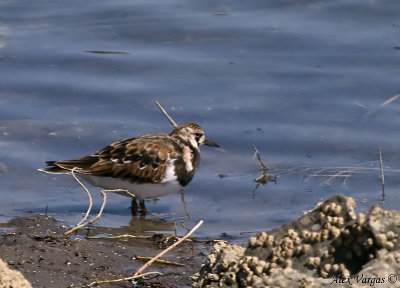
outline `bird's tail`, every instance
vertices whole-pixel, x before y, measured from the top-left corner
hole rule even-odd
[[[36,169],[39,171],[51,174],[70,174],[71,172],[72,171],[64,168],[62,168],[57,165],[56,166],[56,161],[46,161],[47,166],[49,166],[50,167]]]
[[[78,172],[83,173],[87,173],[87,171],[90,167],[93,164],[97,161],[97,157],[93,156],[88,156],[73,160],[55,161],[46,161],[46,163],[48,167],[38,169],[39,171],[52,174],[70,174],[71,170],[75,169],[77,173]]]

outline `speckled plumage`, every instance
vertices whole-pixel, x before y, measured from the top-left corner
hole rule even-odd
[[[187,185],[192,180],[198,167],[200,159],[199,149],[202,144],[218,147],[215,143],[205,139],[203,130],[198,124],[187,122],[175,128],[170,134],[160,134],[144,135],[115,142],[93,154],[73,160],[57,161],[46,161],[48,167],[39,170],[49,173],[71,173],[72,168],[85,179],[95,185],[110,189],[127,189],[139,198],[156,197],[172,193]]]

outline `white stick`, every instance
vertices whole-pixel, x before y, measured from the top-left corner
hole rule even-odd
[[[155,101],[156,104],[161,111],[164,115],[175,128],[179,126],[176,123],[168,114],[158,101]]]

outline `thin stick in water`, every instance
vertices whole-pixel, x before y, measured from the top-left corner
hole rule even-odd
[[[385,187],[384,170],[382,156],[382,152],[380,147],[378,147],[378,151],[380,167],[381,176],[382,194],[382,206],[384,206],[385,196]]]
[[[89,215],[91,211],[93,203],[91,194],[89,190],[87,188],[79,179],[75,174],[75,171],[79,171],[81,169],[78,167],[74,167],[71,171],[71,173],[74,178],[80,185],[83,188],[87,194],[89,199],[89,204],[88,208],[84,217],[76,226],[78,226],[85,222]]]
[[[156,104],[161,111],[164,115],[175,128],[179,126],[176,123],[168,114],[158,101],[155,101]]]
[[[395,101],[400,98],[400,94],[397,94],[395,95],[390,98],[386,100],[382,103],[381,102],[381,106],[385,106]]]
[[[263,172],[263,174],[265,174],[267,170],[267,168],[265,164],[263,162],[260,155],[258,150],[255,145],[252,145],[252,146],[259,161],[261,166],[262,166]]]

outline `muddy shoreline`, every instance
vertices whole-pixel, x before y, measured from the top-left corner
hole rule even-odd
[[[184,242],[162,258],[170,263],[156,263],[144,272],[155,271],[163,274],[152,278],[109,284],[101,284],[102,288],[113,287],[196,287],[202,288],[223,287],[329,287],[339,279],[355,281],[359,278],[375,280],[387,287],[400,287],[400,211],[385,209],[378,205],[372,206],[362,213],[355,213],[356,203],[353,198],[337,195],[319,204],[299,218],[268,231],[261,231],[249,238],[246,246],[232,245],[226,241],[194,238]],[[34,287],[58,288],[63,287],[86,287],[93,281],[110,280],[132,276],[148,259],[139,259],[143,257],[152,257],[173,244],[178,238],[167,234],[129,234],[130,237],[114,238],[122,233],[120,229],[97,226],[79,230],[77,234],[67,237],[62,235],[68,228],[50,216],[35,215],[31,217],[20,217],[0,224],[0,258],[6,262],[11,269],[21,272]],[[362,282],[352,287],[365,287]],[[3,286],[0,274],[0,288],[11,286]],[[342,286],[351,288],[351,284]]]
[[[99,238],[93,239],[86,236],[95,235],[105,235],[106,227],[95,227],[89,230],[84,229],[78,234],[68,237],[62,235],[68,229],[55,219],[49,216],[39,215],[28,217],[15,218],[0,226],[0,256],[8,265],[12,269],[20,271],[31,283],[33,287],[59,288],[64,287],[85,287],[93,281],[129,277],[145,263],[137,260],[135,256],[152,257],[173,243],[176,239],[168,237],[170,235],[156,234],[150,237],[126,238],[115,239]],[[146,271],[158,271],[164,275],[145,280],[141,279],[134,282],[124,282],[117,284],[102,284],[101,287],[191,287],[192,275],[199,271],[213,245],[212,241],[186,241],[166,255],[163,259],[182,264],[184,266],[178,266],[167,264],[155,264]]]

